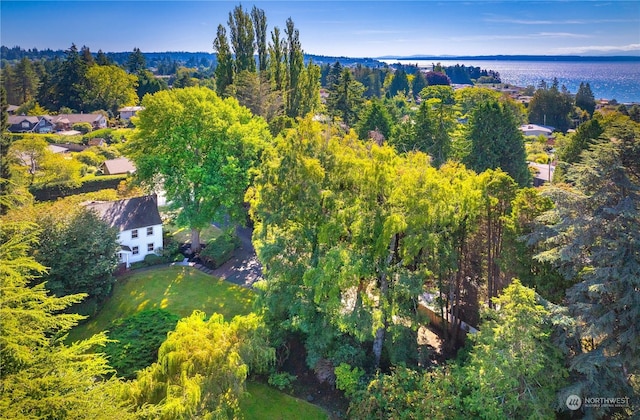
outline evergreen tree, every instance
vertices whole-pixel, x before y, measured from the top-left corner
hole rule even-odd
[[[339,82],[342,75],[343,67],[338,60],[331,67],[330,65],[329,71],[326,77],[326,86],[330,89]]]
[[[391,83],[388,88],[387,95],[390,99],[400,93],[401,93],[406,97],[409,93],[409,84],[407,75],[403,68],[399,68],[394,74]]]
[[[592,117],[595,110],[596,105],[594,95],[592,91],[588,82],[587,83],[581,82],[578,90],[575,97],[575,105],[580,108],[588,112]]]
[[[237,5],[229,14],[228,25],[230,32],[230,41],[235,57],[235,72],[238,73],[244,70],[255,72],[256,66],[254,55],[256,45],[253,25],[251,15],[243,9],[241,5]]]
[[[146,59],[139,48],[136,47],[129,55],[127,59],[126,66],[127,71],[131,74],[138,74],[146,69]]]
[[[226,34],[226,30],[223,25],[219,24],[217,30],[217,35],[214,41],[213,46],[214,50],[217,54],[217,65],[215,72],[216,91],[221,96],[225,96],[226,90],[229,85],[233,84],[234,78],[234,66],[233,59]]]
[[[286,72],[285,59],[286,61],[287,51],[285,41],[280,36],[280,29],[275,26],[271,33],[271,41],[269,45],[269,59],[268,64],[270,77],[273,88],[277,91],[284,92],[285,88]]]
[[[75,111],[81,111],[83,106],[81,97],[83,90],[87,68],[86,62],[82,58],[76,47],[73,43],[70,48],[65,51],[65,58],[58,69],[54,79],[53,87],[54,93],[53,98],[55,108],[67,107]]]
[[[286,26],[285,33],[287,37],[287,55],[286,61],[287,67],[286,108],[286,114],[292,118],[300,116],[300,107],[301,93],[299,89],[300,79],[302,73],[304,69],[304,57],[299,37],[299,30],[295,28],[293,20],[289,17],[286,22]]]
[[[4,86],[0,86],[0,215],[4,214],[7,210],[7,208],[9,197],[13,189],[11,181],[9,151],[12,141],[12,137],[7,135],[8,121],[8,107],[6,91],[5,92]]]
[[[552,344],[550,338],[551,331],[549,323],[550,313],[537,301],[534,290],[524,287],[517,279],[498,297],[492,299],[498,311],[490,311],[491,315],[480,327],[480,331],[472,338],[473,346],[470,352],[468,364],[461,368],[463,375],[463,382],[461,399],[464,405],[465,418],[553,418],[555,413],[556,392],[566,381],[566,369],[563,365],[562,355]]]
[[[493,169],[500,168],[511,176],[521,187],[530,184],[531,177],[526,160],[523,135],[519,129],[512,111],[499,101],[492,100],[481,104],[472,112],[469,124],[469,130],[468,134],[472,149],[465,161],[472,169],[481,172],[489,168]]]
[[[156,78],[151,71],[145,69],[138,73],[138,83],[136,92],[139,102],[143,99],[145,95],[155,93],[161,90],[168,89],[168,85],[164,79]]]
[[[95,60],[97,65],[109,65],[113,64],[113,62],[100,48],[97,53],[96,58]]]
[[[267,52],[268,48],[266,39],[267,35],[267,19],[264,10],[259,9],[254,5],[251,12],[251,16],[255,32],[255,36],[258,55],[258,70],[262,72],[266,71],[268,64],[268,57]]]
[[[330,91],[327,101],[327,109],[330,115],[341,118],[344,123],[348,126],[353,126],[357,123],[361,105],[364,101],[363,95],[364,87],[361,83],[354,80],[349,68],[344,68],[337,83],[333,87]]]
[[[566,181],[565,175],[570,165],[580,161],[580,157],[583,151],[587,150],[596,142],[603,133],[604,129],[596,118],[581,124],[575,132],[567,137],[565,141],[559,144],[557,149],[557,157],[559,161],[554,172],[554,182],[561,182]]]
[[[0,308],[0,392],[0,407],[3,417],[14,418],[133,419],[130,408],[121,400],[120,395],[124,385],[114,378],[108,379],[113,372],[104,356],[93,352],[107,342],[106,334],[101,333],[86,340],[67,345],[63,342],[67,332],[81,320],[83,316],[63,312],[71,305],[80,301],[85,295],[79,294],[56,297],[49,295],[43,283],[37,283],[38,276],[46,272],[46,268],[28,256],[31,247],[35,244],[37,232],[33,225],[28,223],[3,221],[0,225],[0,294],[2,301]]]
[[[540,84],[529,104],[529,123],[551,126],[565,133],[570,126],[570,122],[568,116],[573,109],[573,100],[571,96],[568,92],[562,91],[558,88],[558,82],[555,78],[550,89],[547,84],[542,80]]]
[[[365,140],[370,138],[370,132],[376,132],[383,136],[381,140],[388,140],[390,137],[393,123],[390,115],[380,100],[372,100],[364,109],[357,126],[356,130],[360,138]]]
[[[15,91],[16,97],[20,100],[19,104],[24,104],[33,99],[34,99],[38,91],[39,78],[33,67],[31,60],[25,57],[15,66],[13,74],[14,80],[12,84]]]
[[[81,58],[87,68],[95,64],[95,60],[88,46],[83,46],[80,52]]]
[[[629,153],[628,146],[635,145],[635,151],[640,148],[637,133],[626,142],[614,140],[597,143],[592,150],[583,152],[581,162],[569,168],[567,178],[575,183],[575,189],[553,187],[549,192],[556,207],[544,216],[545,225],[536,233],[544,240],[543,245],[546,250],[538,255],[539,260],[553,263],[573,286],[567,290],[566,299],[570,314],[576,322],[562,331],[559,340],[569,355],[574,385],[566,389],[565,395],[629,397],[629,406],[620,410],[610,407],[586,407],[586,415],[602,417],[608,412],[619,411],[619,415],[629,416],[640,409],[640,395],[632,383],[640,374],[640,332],[637,320],[640,319],[640,296],[638,292],[640,275],[640,179],[637,175],[638,164],[636,160],[625,161],[625,155]]]
[[[425,76],[422,71],[418,70],[413,78],[411,90],[414,98],[418,99],[421,91],[427,86],[427,81]]]
[[[454,129],[456,123],[454,110],[453,106],[455,102],[452,88],[448,86],[429,86],[422,90],[421,95],[424,105],[421,104],[419,111],[416,117],[415,136],[415,141],[414,145],[419,145],[425,149],[419,149],[429,154],[432,160],[432,164],[437,167],[441,165],[450,158],[452,146],[451,133]]]

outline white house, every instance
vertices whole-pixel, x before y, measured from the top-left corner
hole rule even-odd
[[[547,139],[553,136],[554,127],[552,127],[533,124],[526,124],[519,127],[522,132],[524,136],[535,136],[544,135]]]
[[[87,207],[93,210],[112,227],[119,231],[118,239],[122,249],[118,253],[120,261],[128,267],[132,263],[144,260],[146,255],[159,252],[163,245],[163,238],[162,221],[158,210],[156,194],[117,201],[87,203]]]
[[[144,107],[140,106],[128,106],[121,108],[118,110],[120,115],[120,119],[129,121],[131,117],[136,115],[137,112],[144,109]]]

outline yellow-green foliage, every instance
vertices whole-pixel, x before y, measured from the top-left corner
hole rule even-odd
[[[275,350],[268,345],[266,331],[260,318],[254,314],[242,317],[236,317],[229,323],[225,322],[222,315],[214,314],[207,320],[203,312],[195,311],[192,315],[179,321],[174,332],[170,332],[167,339],[159,349],[158,362],[140,372],[128,391],[129,397],[139,410],[140,417],[159,419],[194,418],[235,418],[240,414],[239,401],[245,390],[245,380],[250,370],[262,371],[275,359]]]
[[[67,345],[60,342],[63,335],[83,318],[79,315],[63,313],[66,307],[83,299],[84,295],[80,294],[58,297],[50,296],[42,283],[32,286],[38,280],[37,276],[45,272],[45,268],[27,254],[36,237],[35,226],[26,222],[13,222],[5,220],[0,225],[0,294],[2,301],[0,308],[0,402],[0,411],[2,418],[63,418],[86,419],[123,419],[132,418],[130,412],[119,398],[121,383],[113,379],[99,380],[112,372],[105,357],[94,353],[96,347],[103,346],[107,340],[105,334],[98,334],[86,340]]]

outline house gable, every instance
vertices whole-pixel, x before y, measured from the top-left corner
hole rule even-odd
[[[85,204],[87,208],[91,209],[102,219],[112,227],[118,230],[118,242],[121,246],[121,251],[118,252],[121,262],[128,264],[144,260],[146,255],[153,254],[163,247],[163,234],[162,221],[158,210],[156,194],[128,199],[109,202],[93,202]]]

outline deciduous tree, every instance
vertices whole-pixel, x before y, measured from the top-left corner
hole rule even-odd
[[[225,322],[222,315],[214,314],[207,320],[204,313],[196,311],[190,316],[179,321],[174,332],[170,332],[167,339],[160,347],[157,362],[138,374],[128,393],[130,399],[137,408],[139,416],[146,418],[171,419],[182,418],[235,418],[240,415],[239,401],[245,391],[245,382],[249,372],[264,373],[275,357],[275,352],[269,345],[265,328],[260,319],[255,315],[236,317],[230,322]]]
[[[89,67],[86,73],[85,78],[85,87],[81,96],[83,100],[85,109],[90,111],[101,110],[109,111],[113,115],[117,115],[119,108],[123,106],[136,105],[138,98],[136,91],[138,83],[138,77],[134,74],[127,74],[127,72],[118,66],[96,66]]]
[[[232,220],[242,223],[244,219],[243,200],[245,192],[252,178],[251,170],[258,162],[262,152],[270,142],[270,135],[265,121],[253,115],[233,98],[222,99],[214,92],[206,88],[187,88],[159,92],[153,95],[148,95],[143,102],[144,109],[137,114],[135,136],[129,143],[128,152],[136,164],[138,177],[149,185],[162,186],[166,192],[168,201],[173,202],[180,211],[177,222],[191,229],[193,251],[199,251],[199,231],[210,224],[215,218],[228,214]]]

